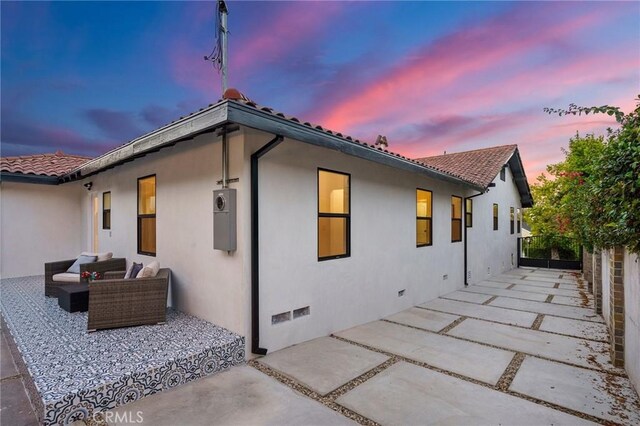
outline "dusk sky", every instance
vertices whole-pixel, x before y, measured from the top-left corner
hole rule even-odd
[[[549,164],[563,159],[562,149],[575,132],[603,134],[616,121],[604,115],[573,118],[550,116],[543,112],[544,106],[565,107],[572,102],[583,105],[616,105],[629,112],[640,89],[640,2],[570,2],[564,3],[500,2],[229,2],[229,83],[257,103],[372,143],[379,133],[387,136],[390,150],[412,157],[419,157],[512,143],[519,145],[530,182]],[[2,157],[56,151],[95,156],[221,98],[220,76],[210,63],[202,60],[213,48],[215,2],[64,2],[42,3],[1,1],[1,127]]]

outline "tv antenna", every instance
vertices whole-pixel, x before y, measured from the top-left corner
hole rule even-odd
[[[204,56],[204,59],[213,63],[214,67],[220,72],[222,83],[222,93],[224,94],[228,87],[227,81],[228,61],[228,29],[227,22],[228,10],[224,0],[218,0],[216,9],[215,30],[216,38],[214,47],[212,51],[208,56]]]

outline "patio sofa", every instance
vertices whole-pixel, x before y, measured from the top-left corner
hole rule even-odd
[[[108,258],[110,259],[82,264],[80,266],[80,274],[75,274],[67,273],[67,271],[77,259],[64,260],[53,262],[45,263],[45,296],[50,297],[57,297],[59,288],[65,285],[82,283],[88,281],[80,277],[84,271],[93,272],[97,272],[103,274],[109,271],[118,271],[126,269],[126,258]]]
[[[89,283],[88,319],[87,328],[89,332],[104,329],[163,323],[166,321],[166,312],[168,289],[171,272],[169,268],[163,268],[153,277],[129,279],[124,279],[125,272],[105,272],[104,279],[95,281]]]

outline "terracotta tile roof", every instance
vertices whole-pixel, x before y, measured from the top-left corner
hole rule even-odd
[[[493,181],[502,168],[509,160],[517,149],[517,145],[506,145],[455,153],[415,159],[420,162],[435,169],[455,176],[485,188]]]
[[[66,154],[61,151],[53,153],[32,155],[26,156],[0,157],[0,172],[12,173],[28,175],[53,176],[53,177],[62,176],[67,172],[78,167],[87,162],[91,158],[81,156]]]

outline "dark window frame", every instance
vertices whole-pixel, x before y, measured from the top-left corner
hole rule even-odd
[[[111,191],[105,191],[102,195],[102,229],[105,230],[110,230],[111,228],[111,205],[112,201],[111,196]],[[105,194],[109,194],[110,201],[109,205],[109,209],[105,209]],[[105,223],[108,222],[104,219],[108,216],[109,217],[108,224],[110,225],[106,226]]]
[[[431,212],[431,216],[418,216],[416,213],[416,230],[417,228],[418,221],[424,221],[428,224],[429,234],[429,243],[420,244],[416,241],[416,248],[423,247],[433,246],[433,223],[432,219],[433,215],[433,191],[421,188],[416,188],[415,196],[416,195],[415,201],[417,206],[418,195],[418,191],[422,191],[430,193],[430,198],[429,196],[430,204],[429,209],[427,210]]]
[[[468,228],[472,228],[473,226],[473,200],[469,198],[465,198],[465,206],[464,204],[465,212],[465,227]]]
[[[519,207],[516,211],[517,230],[517,233],[520,234],[521,232],[521,216],[522,212],[520,208]]]
[[[493,206],[493,230],[496,231],[499,229],[499,205],[496,203],[494,203]]]
[[[462,236],[462,225],[463,205],[463,201],[462,197],[453,195],[451,197],[451,242],[461,242],[463,237]],[[454,218],[454,210],[453,202],[454,198],[460,200],[460,218]],[[454,241],[454,236],[453,229],[454,223],[459,230],[460,239],[455,239]]]
[[[351,257],[351,174],[349,173],[318,167],[317,174],[316,200],[317,204],[316,208],[317,214],[317,260],[322,261],[345,258]],[[348,191],[348,214],[324,213],[320,213],[320,192],[319,188],[320,180],[320,172],[325,172],[348,176],[348,183],[347,187]],[[321,257],[319,254],[320,248],[320,217],[331,218],[346,218],[346,252],[343,254]]]
[[[149,218],[156,219],[157,211],[157,178],[155,173],[150,175],[144,176],[137,179],[137,195],[136,199],[137,207],[137,253],[143,255],[151,256],[155,257],[157,252],[157,241],[156,244],[156,252],[146,252],[141,250],[142,223],[142,219]],[[153,176],[155,183],[156,209],[156,213],[152,214],[140,214],[140,181],[151,178]],[[156,227],[156,239],[157,237],[157,225]]]
[[[506,168],[504,165],[501,169],[500,174],[500,178],[502,181],[506,181]]]
[[[514,234],[515,224],[515,209],[514,207],[510,207],[510,234]]]

